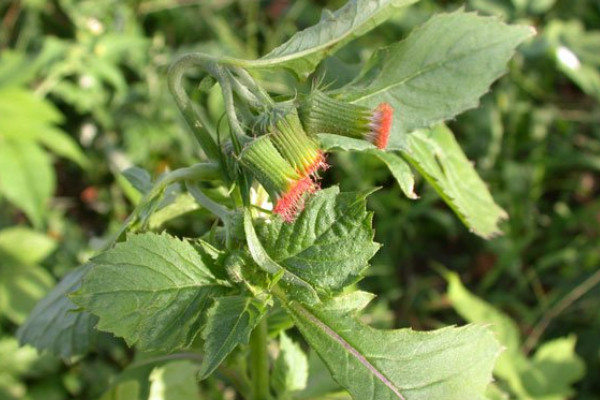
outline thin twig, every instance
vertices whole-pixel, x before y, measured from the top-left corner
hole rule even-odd
[[[566,296],[559,302],[547,310],[537,325],[533,328],[524,345],[522,350],[526,353],[529,353],[537,344],[540,338],[551,322],[555,318],[571,305],[596,286],[600,281],[600,269],[576,287]]]

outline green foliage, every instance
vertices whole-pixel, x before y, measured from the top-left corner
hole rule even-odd
[[[322,400],[327,399],[592,399],[600,389],[594,372],[600,369],[598,331],[598,212],[600,62],[598,56],[599,9],[594,3],[545,0],[430,0],[270,1],[180,2],[173,0],[126,2],[10,0],[0,4],[0,338],[0,398],[13,400],[108,399]],[[275,203],[238,163],[239,151],[253,138],[267,133],[275,119],[313,89],[372,108],[385,101],[395,108],[389,148],[381,150],[366,141],[321,133],[318,139],[331,167],[312,180],[314,192],[301,196],[295,221],[284,224],[272,209]],[[449,288],[427,265],[452,267],[443,273]],[[477,297],[461,284],[459,272]]]
[[[506,212],[495,203],[486,186],[462,151],[450,130],[444,124],[427,131],[415,131],[409,137],[408,150],[402,153],[405,157],[433,186],[439,194],[473,232],[485,238],[489,238],[502,232],[498,229],[498,223],[503,219],[508,218]]]
[[[335,299],[330,303],[313,308],[307,308],[297,304],[288,304],[288,308],[300,330],[311,346],[323,359],[332,373],[333,377],[357,399],[420,399],[443,398],[448,399],[483,398],[482,392],[490,381],[493,364],[501,348],[493,337],[484,327],[475,325],[463,328],[447,328],[432,332],[415,332],[408,329],[389,331],[376,330],[360,323],[353,314],[365,306],[370,297],[357,292]]]
[[[494,18],[482,17],[461,11],[437,15],[411,34],[406,40],[377,51],[367,63],[366,67],[353,82],[339,90],[341,96],[350,101],[374,107],[383,101],[390,103],[396,110],[389,147],[401,150],[406,142],[405,134],[421,128],[426,128],[453,117],[462,112],[477,105],[480,97],[487,92],[490,84],[505,72],[507,62],[513,54],[516,46],[534,33],[528,26],[508,26]]]
[[[573,335],[544,343],[531,358],[527,358],[521,351],[521,336],[517,325],[508,316],[474,295],[465,288],[456,274],[446,271],[445,274],[448,281],[448,296],[457,312],[469,322],[490,323],[498,339],[506,348],[495,367],[494,374],[506,381],[512,393],[520,399],[563,399],[574,394],[571,385],[581,379],[585,373],[585,364],[574,352],[576,339]]]
[[[258,66],[279,67],[288,68],[301,78],[305,78],[314,71],[318,64],[328,53],[332,53],[353,39],[366,33],[392,16],[395,10],[409,5],[420,0],[383,0],[375,3],[365,0],[352,0],[333,13],[325,10],[322,15],[319,23],[296,34],[288,41],[270,52],[259,61]]]
[[[76,306],[67,296],[72,292],[80,287],[82,278],[91,268],[90,263],[81,266],[67,274],[35,307],[30,313],[26,322],[19,328],[18,336],[21,343],[32,345],[40,350],[47,350],[66,359],[77,356],[86,354],[95,343],[99,333],[94,329],[98,318],[86,312],[78,311]]]
[[[144,349],[160,349],[171,350],[190,346],[203,323],[205,314],[213,297],[223,293],[224,289],[191,245],[166,234],[159,235],[147,233],[128,237],[126,242],[118,244],[114,248],[92,259],[92,268],[86,276],[80,289],[70,296],[75,303],[99,317],[97,328],[122,337],[131,345],[136,344]]]
[[[336,186],[321,191],[310,199],[305,209],[293,223],[285,223],[281,220],[271,221],[263,226],[260,236],[265,250],[271,258],[285,269],[316,288],[326,291],[338,291],[357,280],[368,265],[368,263],[380,246],[372,242],[373,234],[371,226],[372,213],[366,212],[366,193],[340,193]]]

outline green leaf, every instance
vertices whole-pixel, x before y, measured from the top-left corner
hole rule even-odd
[[[35,265],[26,265],[14,264],[9,261],[0,266],[0,313],[5,315],[16,324],[23,323],[38,301],[42,299],[50,290],[53,287],[54,279],[50,273],[42,267]]]
[[[368,141],[331,134],[318,134],[319,140],[321,145],[324,150],[331,151],[341,150],[342,151],[361,151],[372,154],[378,158],[387,165],[392,174],[397,181],[401,189],[406,196],[411,199],[417,199],[418,197],[414,191],[414,175],[408,164],[399,156],[391,152],[381,151]]]
[[[35,264],[41,261],[56,249],[56,241],[53,239],[43,234],[22,226],[15,227],[7,228],[0,231],[0,253],[7,255],[20,262],[26,264]]]
[[[533,29],[526,26],[508,26],[495,17],[483,17],[460,10],[453,13],[436,15],[419,28],[414,30],[406,40],[382,49],[375,53],[359,77],[347,86],[339,90],[339,94],[346,100],[373,107],[382,102],[389,102],[395,109],[394,120],[388,148],[401,149],[404,145],[404,134],[420,128],[426,128],[453,117],[466,110],[477,106],[479,98],[488,91],[489,86],[505,72],[506,64],[513,54],[515,47],[534,33]]]
[[[220,365],[230,352],[236,348],[238,344],[248,344],[251,332],[262,318],[265,312],[265,308],[263,304],[254,298],[241,296],[217,297],[213,305],[207,312],[206,321],[202,334],[204,341],[204,359],[199,374],[200,379],[205,379]]]
[[[450,130],[445,125],[440,125],[428,131],[416,131],[408,135],[408,149],[402,152],[403,156],[421,173],[470,230],[476,234],[485,238],[490,238],[501,233],[498,227],[499,222],[508,217],[505,211],[495,203],[487,187],[463,152]]]
[[[354,399],[368,400],[404,399],[409,400],[442,399],[446,400],[483,399],[486,387],[491,380],[491,372],[500,347],[490,331],[483,326],[471,325],[460,328],[451,327],[429,332],[417,332],[409,329],[391,330],[377,330],[359,322],[353,314],[358,310],[350,310],[346,303],[364,306],[363,295],[358,302],[353,299],[354,294],[349,294],[328,303],[311,308],[295,303],[286,302],[287,309],[293,317],[299,330],[311,346],[325,362],[335,380],[350,392]]]
[[[574,393],[570,386],[585,376],[585,364],[575,352],[575,336],[557,339],[543,344],[537,351],[532,359],[528,359],[520,350],[521,345],[520,334],[517,326],[509,317],[481,299],[469,292],[461,283],[458,275],[449,271],[442,271],[449,283],[448,294],[453,306],[459,314],[469,322],[490,323],[492,329],[501,343],[506,347],[506,351],[501,355],[493,373],[505,380],[514,394],[523,399],[560,400],[570,396]]]
[[[556,339],[545,343],[537,350],[532,360],[532,367],[523,371],[522,380],[527,391],[534,399],[553,400],[561,400],[567,398],[571,398],[576,393],[570,386],[585,376],[585,364],[581,358],[576,354],[575,349],[576,339],[575,335],[570,335],[569,337]]]
[[[312,286],[304,280],[284,268],[273,260],[266,251],[259,239],[253,225],[250,210],[244,209],[244,229],[249,251],[253,260],[261,269],[270,274],[274,281],[278,280],[279,285],[285,288],[287,294],[292,297],[304,303],[310,304],[314,304],[320,301],[318,294]]]
[[[397,181],[401,189],[406,196],[411,199],[417,199],[418,197],[414,191],[415,180],[413,172],[407,162],[395,153],[382,151],[378,149],[374,149],[367,152],[374,155],[386,164],[392,174]]]
[[[365,140],[351,138],[343,136],[332,134],[318,134],[319,141],[321,146],[324,150],[331,151],[339,150],[344,151],[362,151],[376,149],[376,146]]]
[[[10,115],[11,118],[0,119],[0,138],[37,142],[43,145],[55,153],[71,160],[85,168],[89,166],[89,161],[73,138],[55,126],[63,121],[63,117],[59,110],[49,101],[39,97],[27,90],[16,87],[0,88],[0,115]]]
[[[287,223],[278,218],[262,225],[260,232],[264,248],[271,258],[281,266],[315,287],[327,291],[336,291],[358,280],[363,272],[368,266],[368,262],[378,250],[380,246],[372,241],[374,233],[371,226],[372,214],[366,210],[366,197],[368,193],[340,193],[337,186],[316,192],[293,223]]]
[[[283,399],[292,392],[302,390],[306,387],[308,376],[308,359],[298,343],[294,343],[284,332],[280,332],[279,354],[275,362],[273,372],[271,376],[271,385],[276,394],[278,399]]]
[[[223,293],[224,289],[212,274],[192,245],[166,234],[147,233],[129,236],[126,241],[92,259],[93,267],[86,276],[80,289],[70,296],[73,302],[99,317],[98,329],[123,337],[130,346],[136,344],[143,350],[171,350],[189,347],[202,326],[203,316],[212,298]]]
[[[495,368],[495,373],[505,379],[509,379],[516,374],[516,363],[526,362],[525,357],[520,349],[521,345],[521,335],[518,326],[511,318],[494,307],[471,293],[464,287],[457,274],[448,270],[444,270],[443,274],[448,283],[447,295],[451,302],[454,309],[468,322],[485,323],[490,324],[490,328],[495,334],[500,343],[506,347],[505,351],[501,354]]]
[[[198,366],[189,361],[175,361],[154,369],[150,375],[150,394],[147,400],[200,400],[200,395],[196,377],[198,372]]]
[[[0,136],[0,192],[16,206],[23,210],[36,227],[41,227],[45,216],[47,203],[54,192],[55,184],[55,177],[50,159],[46,153],[35,143],[27,140],[19,140],[7,139]]]
[[[66,296],[80,287],[82,278],[90,269],[92,265],[86,264],[75,269],[67,274],[35,307],[25,322],[19,329],[17,335],[21,344],[28,344],[42,351],[47,350],[66,359],[87,353],[96,340],[99,334],[94,328],[98,318],[84,311],[77,311],[77,306]]]
[[[419,0],[350,0],[342,7],[333,13],[327,10],[323,12],[319,23],[297,33],[285,43],[273,50],[255,63],[254,66],[283,67],[292,71],[300,78],[305,78],[312,72],[323,58],[333,53],[353,39],[366,33],[394,15],[396,11]]]

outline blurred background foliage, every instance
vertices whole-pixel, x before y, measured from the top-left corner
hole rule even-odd
[[[410,30],[436,13],[464,7],[511,22],[535,25],[539,35],[520,47],[506,74],[481,101],[480,107],[457,118],[449,124],[499,204],[507,210],[511,218],[501,226],[505,234],[488,242],[470,233],[429,186],[417,181],[418,200],[407,200],[381,161],[360,154],[336,153],[329,158],[333,166],[326,174],[325,185],[337,182],[347,191],[381,186],[368,202],[375,215],[376,240],[384,245],[360,286],[379,295],[365,318],[376,326],[429,329],[476,320],[473,294],[511,321],[498,323],[517,336],[516,358],[535,352],[518,374],[525,387],[502,375],[496,386],[512,398],[559,399],[600,399],[600,272],[600,0],[422,0],[367,35],[356,40],[323,63],[317,75],[334,88],[350,80],[375,48],[403,39]],[[0,28],[0,399],[98,399],[133,360],[141,358],[117,339],[101,335],[92,354],[67,361],[18,345],[15,333],[35,305],[65,274],[88,259],[120,226],[141,196],[122,172],[134,165],[147,171],[146,179],[197,161],[201,155],[166,88],[166,69],[176,56],[192,50],[255,59],[283,42],[296,31],[316,23],[323,8],[339,8],[343,0],[213,0],[0,0]],[[153,226],[191,237],[202,233],[213,223],[209,214],[192,206],[179,206],[186,214]],[[194,365],[180,361],[167,367],[140,367],[126,371],[174,386],[186,380],[193,382]],[[150,398],[234,399],[236,395],[219,380],[210,378],[195,393],[150,391]],[[532,386],[535,363],[556,355],[560,368],[542,372],[549,385],[553,378],[576,382],[573,392],[560,388],[553,392]],[[205,104],[210,121],[221,128],[222,100],[217,89],[197,94],[196,100]],[[285,72],[260,76],[271,93],[291,94],[297,83]],[[534,352],[559,337],[569,341]],[[114,391],[103,398],[129,398]],[[448,270],[458,273],[464,286]]]

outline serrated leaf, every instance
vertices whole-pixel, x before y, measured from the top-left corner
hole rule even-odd
[[[47,350],[66,359],[87,353],[99,334],[94,328],[98,318],[84,311],[76,311],[78,307],[66,296],[80,287],[82,278],[90,269],[92,265],[86,264],[70,272],[37,304],[24,323],[19,329],[17,335],[21,344],[28,344],[42,351]]]
[[[419,28],[414,30],[406,40],[377,51],[358,78],[339,91],[339,95],[349,101],[373,107],[382,102],[389,102],[395,108],[394,119],[388,148],[397,149],[404,147],[404,134],[420,128],[426,128],[453,117],[466,110],[477,106],[479,98],[488,91],[489,86],[505,72],[506,65],[517,45],[533,34],[532,28],[525,26],[510,26],[493,17],[483,17],[460,10],[453,13],[436,15]]]
[[[353,39],[366,33],[394,15],[396,11],[419,0],[350,0],[342,7],[333,13],[325,9],[319,23],[297,33],[285,43],[273,50],[255,63],[255,66],[264,67],[284,67],[295,73],[297,77],[304,78],[312,72],[323,58],[332,53]]]
[[[198,374],[201,380],[207,378],[239,344],[248,344],[251,332],[263,317],[266,309],[263,304],[254,298],[241,296],[229,296],[214,299],[214,303],[207,312],[206,321],[202,334],[204,341],[204,358]]]
[[[275,362],[273,372],[271,376],[271,385],[276,394],[278,399],[283,399],[292,392],[302,390],[306,387],[308,376],[308,358],[298,343],[294,343],[284,332],[281,332],[279,338],[279,354]]]
[[[409,329],[389,330],[378,330],[363,324],[347,308],[341,311],[337,308],[350,294],[332,304],[324,304],[311,308],[295,303],[286,303],[288,310],[295,320],[296,325],[311,346],[325,362],[335,380],[348,390],[355,400],[380,400],[393,399],[416,400],[442,399],[446,400],[483,399],[486,387],[491,380],[491,372],[500,347],[489,330],[483,326],[471,325],[460,328],[449,327],[429,332],[417,332]]]
[[[224,289],[215,278],[191,244],[166,234],[145,233],[128,237],[126,241],[92,259],[93,267],[86,276],[80,289],[71,296],[73,302],[99,317],[98,329],[123,337],[130,346],[137,344],[141,349],[150,350],[159,349],[168,351],[188,347],[197,335],[202,324],[204,314],[212,298],[223,293]]]
[[[0,192],[13,204],[23,210],[33,224],[37,227],[42,226],[45,216],[47,203],[54,192],[55,184],[55,177],[50,158],[38,145],[31,141],[7,139],[0,136]]]
[[[14,226],[16,227],[7,228],[0,231],[0,253],[7,255],[20,262],[26,264],[35,264],[41,261],[54,251],[57,245],[55,240],[46,235],[22,226]]]
[[[196,376],[198,372],[198,366],[189,361],[175,361],[154,369],[150,375],[150,394],[147,400],[199,400],[201,399],[197,382]]]
[[[456,141],[452,132],[445,125],[440,125],[428,131],[416,131],[408,135],[408,149],[401,153],[428,181],[468,228],[481,237],[490,238],[501,233],[498,227],[499,222],[508,217],[505,211],[495,203],[488,189]]]
[[[263,245],[270,257],[281,266],[315,287],[325,291],[337,291],[359,279],[362,273],[368,266],[368,262],[380,247],[373,240],[373,231],[371,226],[372,214],[366,210],[366,197],[368,193],[340,193],[337,186],[316,192],[311,198],[293,223],[287,223],[278,218],[263,225],[260,231]]]
[[[320,301],[318,294],[312,286],[307,282],[284,268],[273,260],[266,251],[259,239],[253,225],[250,210],[246,209],[244,212],[244,229],[249,251],[253,260],[261,269],[270,274],[273,280],[279,280],[279,285],[285,288],[287,294],[295,299],[308,304],[314,304]]]

